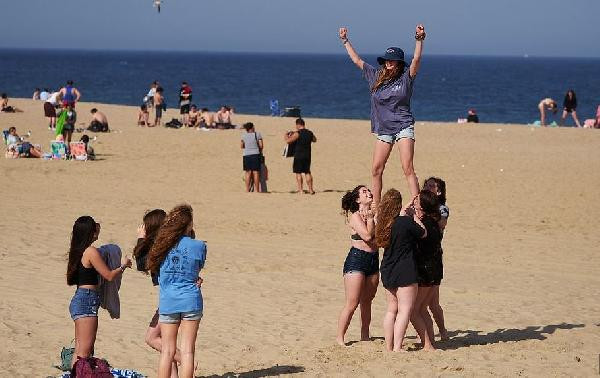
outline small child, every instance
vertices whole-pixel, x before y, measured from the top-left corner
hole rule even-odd
[[[90,144],[89,141],[89,136],[84,134],[81,138],[80,141],[84,143],[85,145],[87,156],[88,160],[95,160],[95,152],[93,148]]]
[[[140,126],[149,126],[149,113],[148,108],[146,104],[142,104],[140,108],[138,115],[138,120],[137,124]]]

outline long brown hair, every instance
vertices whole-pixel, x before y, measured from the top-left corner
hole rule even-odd
[[[375,239],[377,247],[382,248],[386,248],[390,245],[391,235],[391,229],[395,219],[399,214],[402,207],[402,197],[400,192],[395,189],[389,189],[383,196],[378,208],[377,222],[375,230]]]
[[[73,226],[69,252],[68,253],[67,280],[67,285],[74,285],[78,284],[78,276],[77,278],[78,268],[84,251],[92,244],[95,239],[98,225],[91,216],[80,216],[75,222]]]
[[[158,231],[166,216],[166,212],[161,209],[155,209],[145,214],[143,219],[145,234],[144,240],[137,244],[134,249],[133,254],[134,258],[139,258],[147,255],[150,249],[153,244],[156,237]],[[148,270],[145,266],[143,270]]]
[[[156,237],[148,255],[147,264],[147,269],[154,273],[158,272],[162,263],[170,250],[174,247],[185,234],[189,226],[193,221],[193,211],[190,205],[184,204],[175,207],[169,212],[158,230]]]
[[[398,65],[394,68],[390,70],[386,69],[385,65],[382,65],[377,72],[377,78],[371,90],[372,93],[376,92],[379,88],[388,83],[394,80],[401,75],[404,71],[404,63],[398,61]]]

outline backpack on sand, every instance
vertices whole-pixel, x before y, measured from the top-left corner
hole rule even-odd
[[[77,362],[76,362],[71,371],[71,378],[113,378],[113,374],[111,373],[110,368],[107,361],[103,359],[99,359],[94,357],[82,358],[78,356]]]

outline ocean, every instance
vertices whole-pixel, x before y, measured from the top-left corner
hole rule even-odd
[[[193,89],[193,104],[214,109],[224,104],[233,106],[236,112],[250,114],[270,114],[270,99],[277,99],[282,107],[300,105],[303,117],[369,119],[369,91],[359,69],[354,66],[346,55],[282,54],[180,52],[79,51],[75,50],[4,50],[0,51],[0,91],[12,97],[30,97],[35,87],[59,88],[68,78],[74,80],[85,101],[132,105],[139,105],[152,80],[158,80],[164,88],[168,106],[176,107],[180,82],[186,80]],[[586,58],[484,57],[470,56],[442,56],[425,54],[414,88],[412,106],[417,121],[454,121],[465,117],[469,108],[475,108],[482,122],[510,123],[529,123],[539,118],[537,105],[542,98],[553,97],[561,106],[566,91],[571,88],[577,93],[579,119],[593,118],[600,103],[600,59]],[[376,56],[369,55],[362,58],[372,65],[376,65]],[[560,119],[560,112],[550,120]],[[569,116],[567,125],[574,124]]]

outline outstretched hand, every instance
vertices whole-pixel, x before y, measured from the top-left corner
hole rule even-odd
[[[348,38],[347,35],[347,28],[343,27],[342,26],[339,30],[339,38],[343,40],[346,40]]]
[[[424,26],[423,24],[419,24],[416,26],[416,30],[415,33],[416,37],[420,39],[424,39],[425,35],[426,35],[425,31]]]

